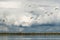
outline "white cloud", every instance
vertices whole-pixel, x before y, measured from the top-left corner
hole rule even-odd
[[[11,1],[3,1],[1,2],[0,0],[0,8],[20,8],[21,4],[21,2],[17,2]]]
[[[2,7],[2,8],[8,8],[8,9],[4,9],[4,10],[2,10],[1,15],[3,15],[3,16],[0,17],[4,18],[6,24],[13,24],[18,26],[22,25],[22,26],[31,26],[32,24],[36,23],[36,24],[51,24],[51,23],[55,23],[55,24],[57,23],[60,22],[60,16],[59,15],[60,15],[60,12],[59,12],[60,11],[60,7],[58,3],[57,4],[56,3],[54,4],[54,2],[49,2],[49,1],[44,2],[44,1],[40,3],[39,2],[37,3],[37,2],[33,2],[33,1],[31,2],[31,1],[28,1],[26,0],[25,2],[23,1],[20,3],[19,2],[12,2],[10,1],[10,2],[0,2],[0,4],[1,6],[0,6],[0,9]],[[9,9],[9,8],[19,8],[18,10],[17,9],[12,10],[12,9]],[[6,11],[6,13],[2,13]],[[7,13],[7,11],[9,12]],[[4,17],[4,15],[6,16]],[[52,3],[53,3],[53,4]],[[46,7],[47,6],[47,7]],[[5,14],[6,14],[6,15]]]

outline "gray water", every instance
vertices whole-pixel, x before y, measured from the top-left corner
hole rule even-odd
[[[0,40],[60,40],[60,35],[50,35],[48,36],[49,35],[45,36],[41,35],[42,36],[16,36],[18,35],[14,36],[16,35],[12,35],[10,36],[0,36]]]

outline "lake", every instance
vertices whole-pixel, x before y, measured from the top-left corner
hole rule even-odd
[[[0,36],[0,40],[60,40],[60,35],[51,35],[43,36],[45,35],[37,36],[39,35],[35,36],[28,36],[30,35],[24,36],[19,36],[15,35],[12,35],[8,36]]]

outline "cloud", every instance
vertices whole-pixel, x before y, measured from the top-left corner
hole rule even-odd
[[[8,31],[8,27],[0,26],[0,31]]]
[[[0,2],[0,6],[1,4],[0,8],[1,6],[2,8],[0,11],[1,11],[0,15],[1,13],[0,20],[4,23],[9,24],[13,25],[11,24],[19,26],[21,25],[24,26],[30,26],[34,24],[40,24],[38,25],[47,24],[54,24],[52,23],[57,24],[59,24],[60,22],[60,15],[59,17],[60,13],[59,10],[60,12],[60,8],[59,4],[57,4],[54,2],[44,1],[46,2],[43,1],[39,3],[38,1],[38,3],[33,1],[29,1],[25,0],[25,2],[23,1],[21,2],[21,6],[19,2],[10,2],[12,1],[6,2]],[[52,5],[52,3],[53,3],[53,4]],[[11,8],[13,9],[10,9]]]
[[[21,8],[18,6],[21,6],[21,2],[17,2],[9,1],[5,2],[3,1],[1,2],[0,0],[0,8]]]

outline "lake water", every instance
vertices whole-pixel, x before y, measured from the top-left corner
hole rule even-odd
[[[0,40],[60,40],[60,35],[51,35],[43,36],[45,35],[37,36],[22,36],[13,35],[9,36],[0,36]]]

